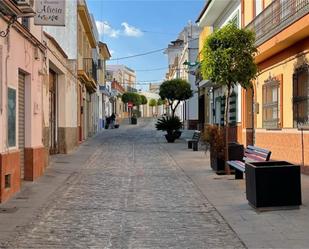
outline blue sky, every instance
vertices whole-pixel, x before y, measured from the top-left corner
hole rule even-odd
[[[169,42],[176,39],[178,34],[189,21],[195,22],[204,5],[204,0],[87,0],[88,7],[89,11],[93,14],[96,20],[100,35],[100,39],[106,43],[112,53],[112,59],[133,55],[164,48],[169,44]],[[131,59],[114,61],[110,61],[109,64],[124,64],[135,70],[137,75],[137,82],[145,85],[138,85],[138,88],[147,89],[145,81],[162,80],[167,70],[167,57],[161,52]],[[141,71],[139,70],[160,69],[153,71]]]

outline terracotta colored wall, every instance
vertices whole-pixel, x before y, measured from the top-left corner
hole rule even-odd
[[[0,202],[4,202],[16,193],[20,191],[21,184],[20,181],[20,175],[19,156],[19,152],[17,151],[12,151],[9,153],[4,153],[0,154]],[[11,184],[10,188],[5,188],[5,175],[7,175],[8,174],[12,175],[11,176]]]
[[[24,178],[29,181],[33,181],[44,173],[45,169],[45,147],[38,147],[36,148],[25,148],[25,174]]]
[[[268,149],[272,151],[271,158],[273,160],[285,160],[302,166],[302,152],[304,155],[304,163],[305,169],[304,167],[302,172],[309,173],[309,131],[303,131],[303,140],[301,131],[294,129],[288,129],[280,131],[268,131],[260,129],[256,129],[256,145],[260,147]],[[302,140],[304,145],[302,147]]]

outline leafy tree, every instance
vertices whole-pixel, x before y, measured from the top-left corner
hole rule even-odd
[[[163,105],[163,101],[160,97],[160,99],[158,99],[157,104],[159,106]]]
[[[134,106],[139,106],[141,103],[142,102],[141,97],[139,94],[131,92],[126,92],[122,94],[122,101],[125,103],[129,103],[129,102],[133,103]]]
[[[167,99],[168,102],[171,109],[172,115],[174,118],[176,109],[182,100],[183,101],[189,99],[193,94],[190,84],[185,80],[181,79],[171,79],[173,80],[168,80],[162,83],[160,87],[159,96],[160,94],[161,99]]]
[[[147,104],[148,100],[147,99],[144,95],[140,95],[141,99],[141,104],[143,105]]]
[[[208,79],[226,88],[225,101],[225,125],[226,129],[225,136],[225,143],[228,145],[229,125],[228,119],[229,101],[232,88],[238,84],[247,89],[252,86],[251,81],[252,79],[256,78],[257,72],[257,67],[254,61],[254,56],[257,51],[255,44],[255,35],[252,31],[245,29],[239,29],[234,23],[230,23],[208,36],[204,44],[202,52],[203,60],[201,63],[201,70],[204,79]],[[225,145],[225,157],[228,161],[228,146]],[[230,174],[229,168],[226,164],[226,172]]]
[[[157,107],[157,101],[154,99],[150,99],[149,104],[150,107],[152,107],[152,115],[153,113],[153,109],[156,105]]]

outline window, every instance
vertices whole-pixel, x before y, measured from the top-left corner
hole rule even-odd
[[[224,125],[225,115],[225,94],[224,96],[218,97],[215,100],[215,108],[214,112],[215,116],[215,123],[223,126]],[[237,110],[236,105],[237,107],[237,94],[233,91],[230,96],[229,105],[229,124],[232,125],[236,125]]]
[[[240,28],[239,12],[238,10],[237,10],[236,14],[231,18],[230,22],[236,24],[236,26]]]
[[[23,17],[22,20],[22,25],[29,30],[30,28],[30,18],[28,17]]]
[[[15,147],[16,145],[16,90],[12,88],[8,88],[8,143],[9,147]]]
[[[255,0],[255,16],[259,15],[262,11],[263,9],[263,0]]]
[[[275,78],[268,78],[270,79],[266,80],[264,85],[263,86],[263,128],[271,128],[269,129],[275,128],[279,128],[279,103],[280,99],[279,96],[279,92],[280,82]]]
[[[294,127],[297,128],[301,127],[305,127],[309,128],[309,66],[307,65],[297,69],[295,72],[293,76],[293,119]]]
[[[6,175],[5,176],[5,187],[6,189],[11,187],[11,176],[12,175],[8,174]]]

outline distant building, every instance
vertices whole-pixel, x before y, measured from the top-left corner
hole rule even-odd
[[[107,68],[108,80],[111,81],[115,80],[116,81],[124,87],[126,91],[137,92],[136,87],[136,74],[134,70],[124,65],[107,65]]]
[[[186,127],[190,129],[196,129],[198,125],[198,97],[197,88],[195,82],[195,69],[197,65],[196,61],[198,55],[198,51],[200,28],[195,24],[189,23],[179,34],[176,40],[171,42],[168,47],[165,51],[168,57],[168,71],[166,74],[166,79],[170,80],[171,79],[181,78],[189,82],[193,91],[193,96],[189,99],[180,104],[175,113],[183,120]]]
[[[159,93],[159,92],[161,84],[156,84],[150,83],[149,86],[149,92],[154,93],[160,94]]]

